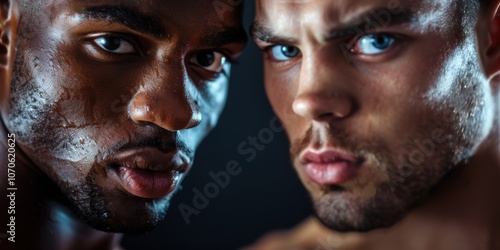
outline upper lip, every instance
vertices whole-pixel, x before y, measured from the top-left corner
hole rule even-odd
[[[140,141],[130,142],[121,146],[113,153],[105,157],[102,162],[102,165],[108,167],[123,167],[135,169],[139,169],[153,171],[160,171],[164,172],[173,170],[181,172],[187,171],[191,162],[189,152],[181,149],[187,148],[181,141],[177,141],[174,136],[159,136],[149,137]]]
[[[324,148],[320,150],[317,150],[310,148],[303,151],[300,156],[300,162],[305,165],[306,164],[313,163],[328,164],[340,162],[349,162],[357,165],[363,161],[362,159],[353,155],[340,150],[335,148]]]
[[[142,147],[140,148],[133,148],[119,151],[106,160],[106,166],[111,167],[122,167],[164,172],[175,170],[173,171],[185,172],[189,167],[189,158],[182,152],[176,149],[167,152],[163,152],[159,149],[155,147]]]

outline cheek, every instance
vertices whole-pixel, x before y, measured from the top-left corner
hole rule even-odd
[[[298,90],[298,81],[299,76],[295,70],[291,70],[285,73],[275,73],[270,67],[269,62],[265,62],[265,69],[264,73],[265,81],[265,88],[267,96],[274,111],[282,123],[289,138],[292,140],[302,135],[305,131],[308,121],[295,113],[293,110],[293,102]]]
[[[196,127],[178,132],[181,137],[180,139],[184,141],[191,149],[196,149],[203,139],[217,124],[227,99],[228,87],[228,78],[222,76],[213,82],[204,82],[199,85],[193,85],[188,90],[189,94],[193,100],[193,105],[197,106],[202,114],[202,119],[200,124]]]
[[[9,119],[10,121],[7,125],[11,131],[15,132],[20,142],[24,141],[29,145],[35,146],[31,140],[32,137],[36,136],[36,128],[44,121],[45,117],[50,116],[51,112],[51,106],[54,102],[53,96],[60,96],[52,87],[53,85],[47,83],[47,78],[44,74],[39,78],[31,77],[37,74],[40,66],[40,61],[35,53],[28,52],[17,57],[14,65],[11,91],[10,96],[10,110]]]
[[[446,100],[450,98],[449,86],[457,84],[457,80],[446,76],[446,80],[441,80],[441,72],[448,72],[449,68],[444,60],[448,55],[440,49],[438,38],[428,38],[436,42],[431,47],[421,42],[414,45],[411,50],[407,50],[401,55],[387,63],[365,65],[360,67],[360,71],[365,75],[361,81],[365,83],[356,91],[361,94],[360,99],[362,116],[366,118],[368,124],[375,130],[387,131],[379,128],[392,127],[390,132],[403,133],[414,130],[418,125],[431,120],[435,121],[443,118],[439,115],[433,114],[445,108]],[[437,96],[437,92],[442,93],[440,97],[433,100],[429,100],[429,95]],[[429,54],[437,55],[429,58]],[[386,136],[390,137],[395,135],[387,134]]]
[[[221,76],[220,78],[213,82],[206,82],[201,86],[197,86],[193,87],[190,91],[196,104],[201,111],[203,115],[202,126],[206,121],[208,128],[213,128],[217,123],[221,113],[225,105],[227,99],[228,87],[228,77]]]
[[[37,51],[26,51],[17,58],[13,74],[11,98],[10,130],[14,132],[18,138],[21,146],[31,159],[44,162],[36,162],[40,166],[46,166],[46,173],[51,172],[51,168],[62,161],[83,164],[92,162],[98,150],[98,146],[94,139],[94,128],[90,126],[84,114],[94,114],[93,110],[85,106],[89,101],[75,94],[81,92],[78,86],[83,85],[70,74],[60,74],[60,72],[71,72],[75,74],[75,70],[68,70],[70,64],[63,66],[59,64],[56,59],[57,55],[49,53],[46,49]],[[60,175],[70,176],[72,170],[68,168],[61,168],[62,172],[69,171]]]
[[[467,48],[458,47],[454,52],[436,58],[435,60],[420,59],[426,64],[400,63],[413,71],[403,70],[397,84],[397,91],[387,90],[383,98],[394,102],[391,107],[383,105],[386,110],[379,106],[376,112],[372,111],[385,121],[372,122],[381,137],[387,142],[391,150],[404,156],[404,160],[415,166],[421,166],[425,162],[456,164],[471,154],[476,146],[486,136],[484,132],[491,124],[488,113],[484,106],[488,90],[485,83],[476,74],[481,70],[473,63],[474,59],[457,62],[457,55],[461,58],[471,58],[463,54]],[[394,159],[395,162],[402,163],[401,159]],[[419,59],[418,55],[414,54],[413,58]],[[398,96],[397,92],[406,94]],[[448,58],[440,61],[438,58]]]

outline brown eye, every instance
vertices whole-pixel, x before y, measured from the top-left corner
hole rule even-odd
[[[196,59],[199,65],[203,67],[209,67],[213,64],[215,60],[215,56],[214,52],[210,51],[206,51],[208,52],[203,52],[199,53],[196,55]]]
[[[192,63],[209,71],[215,72],[219,72],[222,71],[223,66],[226,62],[226,56],[223,54],[219,52],[208,50],[206,51],[202,51],[195,54],[194,54],[192,60],[191,58],[191,63]]]
[[[136,51],[133,45],[124,39],[119,37],[111,36],[103,36],[95,39],[94,42],[100,47],[105,50],[109,52],[121,54],[133,53]]]

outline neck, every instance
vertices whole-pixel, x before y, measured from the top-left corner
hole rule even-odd
[[[5,239],[5,226],[0,232],[0,244],[4,249],[115,249],[119,244],[121,235],[95,230],[79,219],[58,188],[22,151],[21,142],[16,141],[13,149],[10,144],[14,144],[14,140],[8,140],[16,137],[9,136],[6,127],[0,122],[0,197],[11,197],[0,199],[0,207],[3,212],[0,216],[0,225],[14,224],[15,232],[10,231]],[[15,151],[15,157],[8,153]],[[15,239],[15,243],[10,242]]]

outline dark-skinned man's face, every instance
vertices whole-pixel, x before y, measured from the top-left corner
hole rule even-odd
[[[319,0],[303,1],[293,0],[273,1],[259,0],[257,4],[257,12],[253,33],[254,39],[264,52],[265,84],[270,102],[283,124],[290,140],[292,159],[299,176],[314,200],[316,213],[320,220],[332,229],[340,231],[366,231],[393,225],[440,183],[449,171],[472,156],[491,131],[493,106],[488,82],[481,69],[474,25],[477,15],[471,1],[411,0]]]
[[[241,25],[241,13],[236,6],[233,11],[216,9],[212,1],[192,1],[162,0],[142,1],[110,0],[88,1],[55,0],[51,1],[28,1],[24,4],[19,4],[21,20],[17,34],[16,53],[9,96],[1,116],[9,132],[16,134],[18,145],[43,172],[56,183],[86,221],[98,229],[110,231],[139,231],[148,230],[163,218],[171,196],[193,162],[193,155],[200,142],[216,124],[226,99],[230,60],[242,51],[245,38]]]

